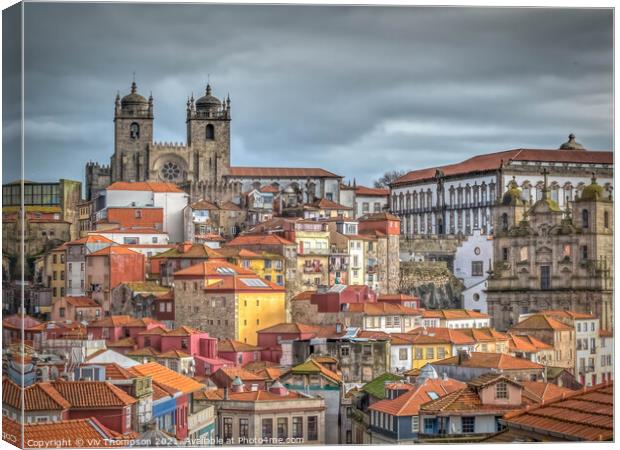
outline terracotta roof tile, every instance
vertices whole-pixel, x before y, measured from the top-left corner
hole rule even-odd
[[[573,328],[552,317],[541,314],[536,314],[525,319],[512,327],[510,331],[516,330],[518,331],[547,329],[559,331],[568,331],[573,330]]]
[[[613,440],[613,384],[609,383],[566,394],[550,402],[534,407],[507,414],[503,418],[510,429],[521,428],[533,431],[537,433],[555,436],[566,436],[573,440],[594,441]]]
[[[457,380],[450,379],[446,380],[440,379],[428,379],[419,385],[406,385],[411,387],[408,391],[393,399],[385,399],[372,404],[368,409],[378,411],[397,416],[409,416],[418,415],[421,405],[429,402],[433,400],[432,393],[437,394],[440,398],[465,387],[465,384]]]
[[[258,390],[256,391],[232,392],[229,391],[228,396],[229,401],[256,402],[267,402],[282,401],[306,399],[312,400],[316,399],[307,397],[295,391],[288,391],[286,395],[277,394],[264,390]],[[219,401],[224,400],[224,390],[221,389],[205,391],[200,396],[206,400]]]
[[[66,381],[60,380],[51,383],[51,386],[63,396],[71,405],[71,409],[82,408],[93,408],[122,407],[130,405],[138,401],[119,388],[107,382],[97,381]]]
[[[337,383],[342,383],[342,377],[338,374],[330,370],[312,358],[312,357],[303,363],[293,367],[290,370],[291,373],[296,374],[308,374],[312,373],[317,374],[321,374],[331,380]]]
[[[101,306],[97,302],[90,298],[85,296],[76,296],[72,297],[63,297],[67,303],[75,307],[82,308],[86,307],[93,308],[100,308]]]
[[[163,334],[166,336],[190,336],[196,334],[205,334],[206,332],[187,326],[180,326],[180,327],[167,331]]]
[[[380,302],[376,303],[352,303],[348,305],[348,313],[362,313],[369,316],[396,315],[421,316],[424,315],[422,311],[401,305],[387,302]]]
[[[351,210],[354,208],[347,206],[343,205],[333,201],[325,198],[322,198],[310,204],[310,206],[320,209],[327,210]]]
[[[25,448],[57,447],[59,443],[65,442],[74,447],[119,447],[114,441],[122,436],[112,431],[93,418],[68,420],[57,422],[31,423],[23,425],[3,416],[2,421],[3,433],[9,436],[16,436],[17,440],[15,444],[20,446],[23,426]],[[35,441],[38,445],[33,447]]]
[[[236,245],[240,246],[247,245],[283,245],[292,246],[297,245],[293,242],[276,235],[272,234],[249,234],[235,237],[235,238],[227,243],[228,246]]]
[[[176,193],[183,193],[185,192],[172,183],[158,182],[125,182],[119,181],[114,183],[113,183],[106,188],[108,190],[119,190],[142,191],[148,191],[161,193],[165,192]]]
[[[142,255],[139,253],[129,249],[122,246],[110,246],[87,255],[88,257],[93,256],[100,256],[121,255]]]
[[[371,188],[363,186],[357,186],[355,190],[356,195],[361,196],[370,196],[389,197],[389,189],[381,188]]]
[[[463,367],[471,367],[493,369],[515,370],[524,369],[542,369],[543,366],[526,359],[518,358],[502,353],[494,353],[472,352],[468,358],[463,359],[459,365],[459,356],[455,356],[442,360],[433,362],[432,365],[457,365]]]
[[[503,411],[510,411],[518,409],[522,406],[518,405],[483,404],[481,399],[476,389],[472,387],[468,386],[460,390],[451,393],[443,397],[425,404],[420,407],[421,414],[436,414],[447,413],[452,414],[460,412]]]
[[[264,381],[265,379],[257,374],[240,367],[223,367],[217,370],[214,375],[222,374],[227,377],[230,381],[234,380],[238,376],[243,381]]]
[[[463,309],[446,309],[442,310],[424,310],[424,314],[423,317],[432,318],[440,318],[446,320],[462,320],[474,318],[490,318],[489,314],[481,313],[476,311]]]
[[[309,177],[328,178],[343,178],[339,176],[320,168],[295,168],[273,167],[230,167],[230,176],[235,177],[267,177],[271,178],[292,177],[300,177],[305,178]]]
[[[65,398],[48,383],[37,383],[23,389],[18,385],[5,377],[2,384],[2,391],[3,403],[16,409],[22,409],[22,390],[25,402],[25,411],[61,410],[68,409],[71,405]]]
[[[459,175],[474,172],[485,172],[498,170],[502,162],[506,164],[512,161],[530,161],[580,163],[613,164],[613,152],[536,149],[514,149],[505,151],[474,156],[460,163],[423,169],[412,171],[397,179],[391,184],[394,186],[426,180],[434,178],[437,170],[440,169],[447,176]]]
[[[218,352],[252,352],[259,351],[261,347],[254,346],[249,344],[234,340],[230,339],[225,339],[218,342]]]
[[[509,342],[508,346],[510,352],[516,352],[535,353],[542,350],[551,350],[553,347],[530,335],[520,335],[508,333],[509,338]]]
[[[133,320],[132,316],[126,315],[115,315],[109,316],[104,318],[93,321],[89,323],[88,327],[119,327]]]
[[[521,381],[520,383],[523,387],[523,395],[530,399],[534,403],[546,403],[557,398],[571,394],[575,392],[570,389],[558,386],[552,383],[533,381]]]
[[[157,383],[163,388],[169,388],[186,393],[190,393],[202,390],[206,387],[205,386],[188,377],[184,376],[161,365],[155,362],[134,366],[127,370],[143,376],[151,376],[153,381]]]

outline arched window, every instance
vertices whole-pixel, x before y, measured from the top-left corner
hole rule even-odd
[[[582,210],[582,227],[584,228],[588,228],[589,226],[589,213],[587,209],[583,209],[585,210]]]
[[[140,134],[140,128],[139,124],[134,122],[130,126],[130,138],[133,139],[138,139]]]
[[[501,217],[502,230],[504,230],[504,231],[508,229],[508,215],[505,213],[503,213]]]
[[[206,135],[206,140],[214,140],[215,138],[215,130],[213,125],[212,124],[208,124],[206,127],[206,132],[205,137]]]

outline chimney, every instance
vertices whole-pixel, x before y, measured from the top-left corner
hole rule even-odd
[[[336,326],[336,333],[341,333],[342,331],[342,325],[341,323],[337,323]]]
[[[225,387],[224,390],[224,400],[228,400],[228,387]]]
[[[288,395],[288,391],[286,387],[278,380],[276,380],[269,389],[269,392],[280,396],[286,396]]]
[[[243,381],[239,378],[241,377],[237,376],[232,383],[231,387],[233,392],[244,392],[244,386]]]

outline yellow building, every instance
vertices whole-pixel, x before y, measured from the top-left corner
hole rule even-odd
[[[51,250],[45,257],[44,268],[44,275],[45,279],[43,281],[45,285],[51,288],[52,298],[52,303],[65,296],[66,280],[65,272],[66,245],[63,244]]]
[[[412,369],[419,369],[428,363],[435,362],[452,356],[452,343],[448,337],[442,334],[430,333],[412,334],[410,341],[412,345]]]
[[[295,223],[295,241],[297,245],[297,271],[303,288],[329,284],[329,266],[328,268],[330,245],[330,234],[327,223],[309,220],[300,220]]]
[[[223,247],[216,250],[231,263],[250,270],[255,273],[260,277],[273,282],[280,286],[285,286],[285,260],[284,256],[278,254],[265,251],[256,252],[240,247],[235,246],[233,247]]]
[[[206,331],[211,335],[219,339],[232,339],[254,345],[258,342],[256,331],[282,322],[286,321],[285,288],[259,276],[249,269],[223,261],[208,260],[174,273],[175,322]]]

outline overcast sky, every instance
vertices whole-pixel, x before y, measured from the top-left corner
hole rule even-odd
[[[215,96],[222,98],[229,92],[232,100],[232,165],[321,167],[366,185],[389,169],[409,170],[459,161],[473,155],[518,147],[557,148],[572,131],[587,149],[610,150],[613,144],[612,59],[612,10],[265,6],[75,4],[25,4],[26,178],[40,181],[67,178],[83,180],[84,165],[89,159],[107,163],[113,151],[113,114],[115,94],[128,94],[134,70],[140,94],[153,94],[155,107],[155,141],[185,141],[185,105],[188,95],[202,96],[209,73]],[[18,127],[8,109],[12,96],[4,96],[4,183],[19,177],[10,157],[18,147]]]

